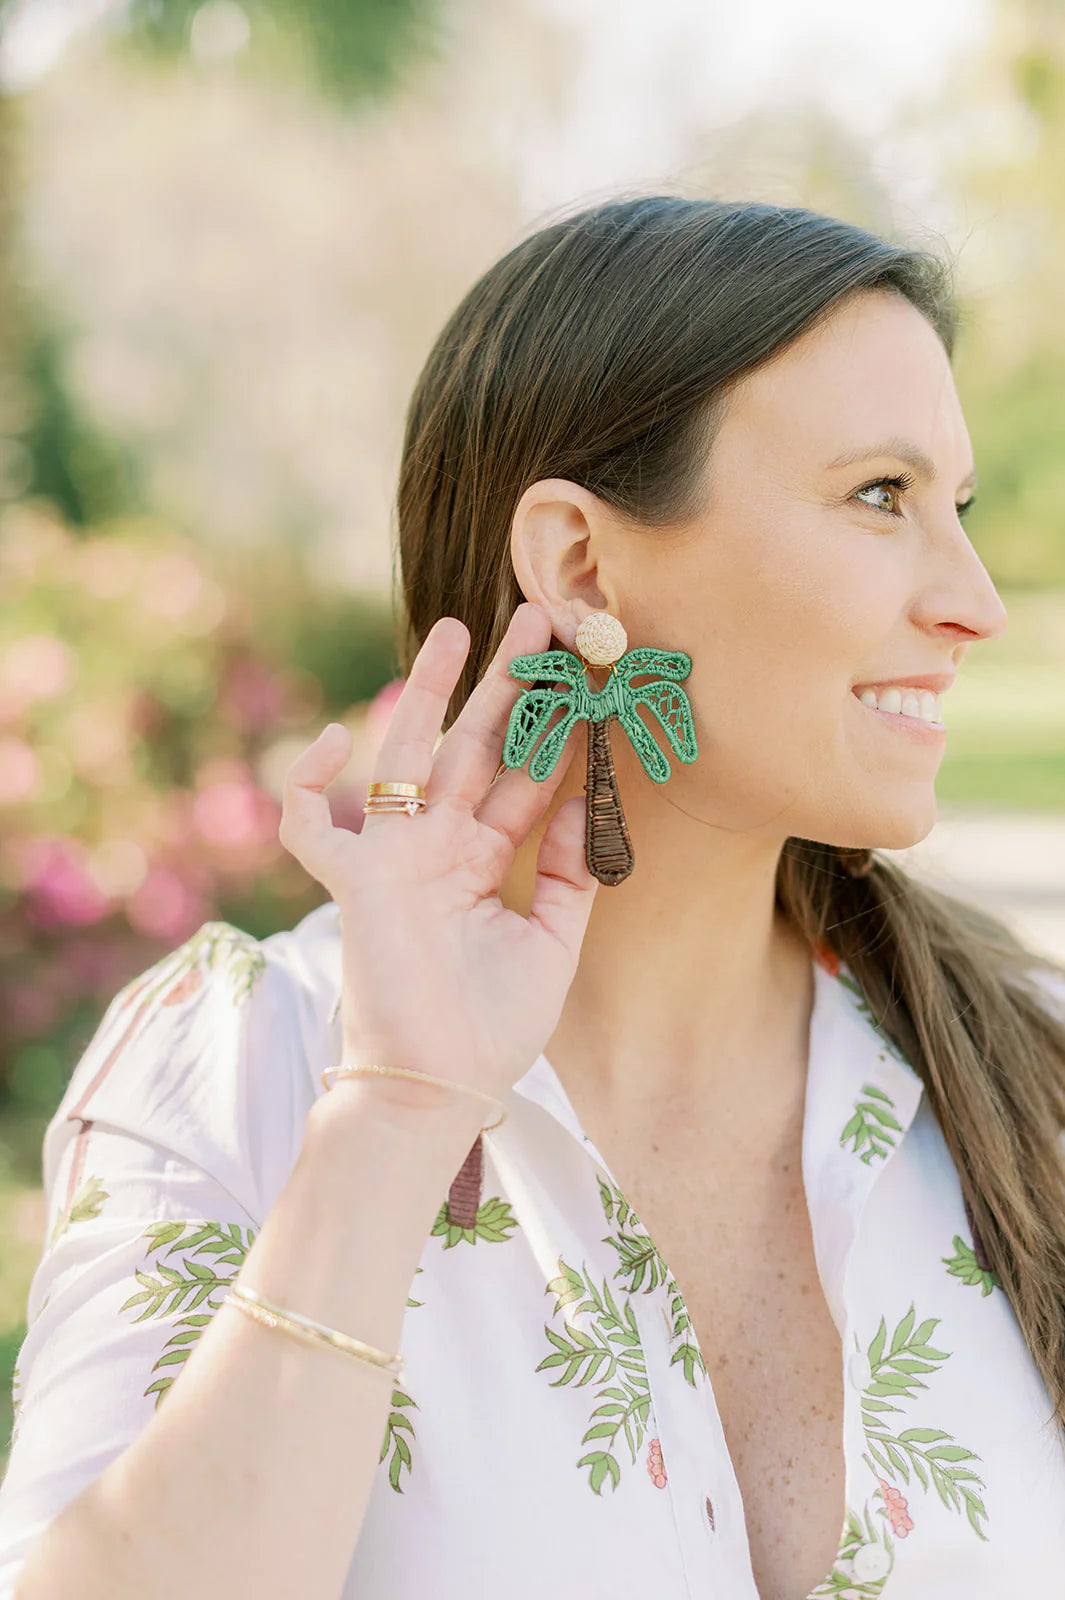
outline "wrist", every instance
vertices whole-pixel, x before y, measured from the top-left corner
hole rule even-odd
[[[472,1142],[486,1123],[495,1121],[500,1114],[492,1105],[461,1089],[386,1074],[360,1073],[356,1075],[332,1077],[330,1087],[316,1099],[308,1115],[321,1122],[344,1124],[356,1119],[362,1124],[368,1122],[408,1138],[440,1142],[462,1134]]]

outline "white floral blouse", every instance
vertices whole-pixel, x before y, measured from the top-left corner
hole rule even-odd
[[[558,1077],[542,1055],[508,1096],[508,1121],[476,1142],[442,1203],[411,1287],[401,1344],[406,1378],[394,1388],[376,1479],[342,1600],[523,1600],[653,1594],[661,1600],[757,1600],[740,1494],[704,1360],[672,1273],[581,1127]],[[258,941],[226,923],[212,922],[116,995],[80,1061],[45,1136],[43,1155],[49,1216],[15,1377],[16,1424],[0,1502],[0,1600],[10,1600],[26,1549],[45,1524],[132,1441],[164,1400],[295,1164],[323,1065],[339,1060],[340,930],[331,900],[289,930]],[[842,1340],[847,1511],[833,1567],[809,1597],[978,1600],[1065,1593],[1065,1453],[1045,1389],[968,1219],[955,1170],[915,1072],[879,1030],[849,970],[818,949],[801,1162],[821,1282]]]

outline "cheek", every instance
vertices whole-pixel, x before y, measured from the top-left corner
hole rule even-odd
[[[686,686],[701,730],[719,752],[732,751],[766,775],[794,772],[798,761],[810,769],[813,752],[824,769],[846,743],[849,686],[886,657],[881,643],[898,623],[891,569],[873,538],[805,506],[797,516],[793,497],[787,505],[749,504],[746,517],[717,518],[691,547],[666,549],[633,589],[640,597],[633,615],[646,638],[662,648],[686,648],[694,664]]]
[[[693,650],[692,686],[702,704],[736,715],[740,726],[744,719],[761,738],[771,729],[790,743],[789,727],[808,731],[822,724],[826,715],[837,716],[843,698],[869,658],[871,629],[867,608],[859,608],[829,563],[816,567],[809,560],[801,567],[777,564],[770,570],[739,572],[730,587],[718,590],[718,603],[697,632],[699,651]]]

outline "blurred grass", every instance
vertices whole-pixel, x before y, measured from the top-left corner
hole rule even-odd
[[[1002,593],[1011,621],[1002,639],[973,646],[945,703],[948,743],[937,780],[937,795],[952,806],[1065,812],[1065,590],[1058,591]],[[50,1110],[35,1106],[0,1118],[0,1468],[2,1472],[11,1425],[11,1385],[14,1362],[25,1333],[26,1299],[43,1238],[43,1196],[40,1186],[40,1144]]]

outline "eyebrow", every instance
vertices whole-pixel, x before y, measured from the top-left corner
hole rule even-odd
[[[931,458],[915,444],[903,438],[893,437],[878,445],[858,448],[843,455],[828,463],[829,469],[843,468],[870,459],[893,456],[905,462],[930,482],[938,478],[937,470]],[[978,477],[974,468],[959,484],[958,488],[977,487]]]

